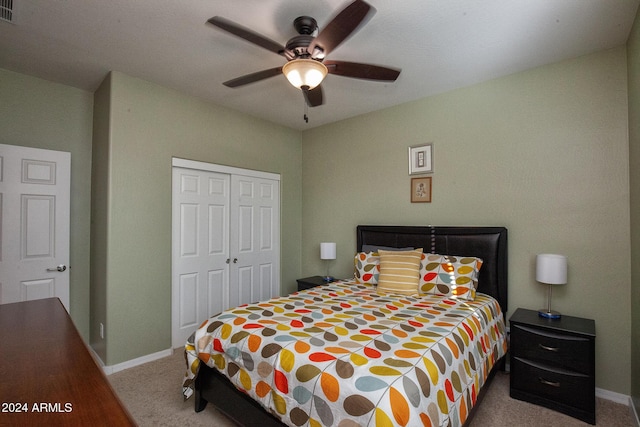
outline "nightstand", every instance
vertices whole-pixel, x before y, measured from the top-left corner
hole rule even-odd
[[[324,285],[331,282],[327,282],[320,276],[312,276],[307,278],[297,279],[298,291],[309,289],[314,287]]]
[[[526,401],[553,409],[595,425],[595,320],[562,315],[561,319],[551,320],[540,317],[536,311],[519,308],[510,318],[510,397]]]

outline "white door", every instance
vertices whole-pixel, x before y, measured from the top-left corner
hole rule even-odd
[[[250,302],[267,299],[280,294],[280,200],[279,175],[174,158],[173,163],[172,216],[172,344],[174,348],[183,347],[188,337],[206,319],[226,309]]]
[[[231,222],[231,236],[230,251],[233,257],[231,266],[229,292],[229,307],[268,299],[279,294],[279,253],[280,249],[279,240],[280,236],[279,229],[279,181],[238,175],[232,175]]]
[[[69,265],[70,189],[70,153],[0,144],[0,304],[52,297],[59,297],[66,309],[69,310]]]
[[[183,347],[187,339],[202,321],[228,307],[227,287],[229,275],[229,201],[230,175],[185,168],[173,168],[172,260],[172,347]]]

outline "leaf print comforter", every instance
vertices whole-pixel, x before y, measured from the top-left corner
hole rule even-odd
[[[192,387],[200,362],[216,368],[230,379],[232,383],[291,426],[458,426],[464,423],[490,370],[507,349],[505,327],[499,305],[495,299],[479,292],[472,302],[433,295],[412,297],[377,293],[374,286],[347,280],[272,299],[227,310],[205,321],[186,344],[187,366],[183,388],[185,399],[193,393]]]

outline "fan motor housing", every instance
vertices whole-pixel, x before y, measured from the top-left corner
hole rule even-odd
[[[293,25],[299,35],[291,38],[286,44],[286,48],[285,55],[289,60],[301,58],[308,58],[310,54],[307,49],[314,38],[312,35],[317,29],[317,22],[314,18],[307,16],[300,16],[294,20]]]
[[[287,42],[286,47],[286,53],[288,58],[291,53],[291,59],[308,57],[309,55],[307,48],[311,42],[315,37],[308,35],[300,35],[292,38]]]

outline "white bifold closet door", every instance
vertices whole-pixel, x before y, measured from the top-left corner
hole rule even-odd
[[[179,167],[173,166],[172,273],[172,346],[176,348],[184,346],[187,338],[205,319],[226,309],[248,303],[267,299],[280,294],[280,272],[279,261],[280,247],[279,176],[271,174],[183,161],[189,166],[209,168],[214,170]]]

